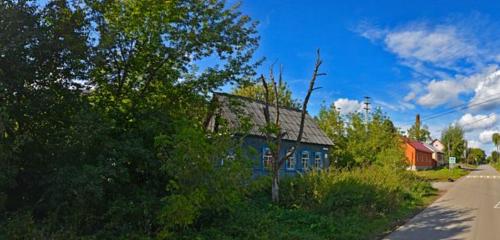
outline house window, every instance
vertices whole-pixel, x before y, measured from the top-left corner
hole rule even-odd
[[[264,148],[263,153],[263,167],[266,169],[271,169],[272,167],[272,163],[273,159],[272,154],[270,148]]]
[[[289,170],[294,170],[295,168],[295,154],[292,154],[286,161],[286,169]],[[291,148],[289,148],[287,152],[287,154],[291,154],[289,153],[292,152],[293,149]]]
[[[315,158],[314,165],[315,163],[315,168],[319,169],[322,168],[321,154],[320,152],[316,152],[315,154]]]
[[[303,169],[307,169],[308,167],[309,157],[310,159],[309,154],[309,152],[305,151],[303,151],[302,154],[301,158],[302,166]]]

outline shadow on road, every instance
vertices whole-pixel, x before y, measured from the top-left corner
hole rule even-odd
[[[469,231],[470,229],[470,224],[475,218],[469,213],[474,209],[452,209],[439,206],[431,206],[405,224],[404,226],[397,229],[396,231],[385,237],[382,239],[393,240],[400,239],[409,240],[416,239],[414,240],[429,239],[457,239],[460,235]]]

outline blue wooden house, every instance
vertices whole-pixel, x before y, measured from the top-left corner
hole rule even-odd
[[[213,131],[217,131],[219,127],[219,122],[224,122],[230,129],[247,129],[239,134],[245,134],[244,145],[250,158],[255,160],[254,169],[254,174],[258,175],[267,174],[271,165],[272,157],[264,135],[261,130],[265,124],[264,109],[265,105],[263,102],[244,97],[221,93],[215,93],[214,98],[217,108],[209,119],[208,128]],[[334,144],[319,127],[314,119],[307,113],[305,120],[303,136],[300,144],[294,154],[284,165],[281,170],[281,175],[291,175],[313,169],[323,169],[329,167],[328,154],[329,147]],[[280,120],[281,126],[286,134],[282,143],[282,148],[281,156],[284,156],[291,148],[294,144],[298,134],[301,118],[301,110],[284,107],[280,109]],[[274,119],[276,111],[275,107],[270,106],[270,111],[271,119]]]

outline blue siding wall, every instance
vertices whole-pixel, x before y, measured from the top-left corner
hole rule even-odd
[[[326,169],[329,165],[329,161],[325,157],[328,152],[327,146],[312,144],[303,143],[299,145],[298,149],[294,152],[295,160],[295,166],[294,170],[286,168],[287,164],[285,163],[280,170],[280,175],[293,175],[305,171],[304,167],[302,163],[302,153],[306,151],[309,153],[309,157],[308,166],[311,170],[315,165],[315,157],[317,153],[320,153],[321,161],[321,167]],[[255,136],[249,136],[245,138],[244,142],[246,153],[250,159],[254,159],[253,167],[253,171],[255,175],[262,175],[267,174],[269,170],[264,169],[263,156],[265,150],[268,146],[264,138]],[[283,141],[280,155],[281,157],[285,155],[289,148],[293,146],[295,142],[287,141]]]

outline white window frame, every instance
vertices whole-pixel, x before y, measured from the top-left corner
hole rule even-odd
[[[271,169],[272,167],[273,157],[270,148],[266,147],[263,150],[262,159],[263,169]]]
[[[314,160],[314,164],[315,168],[320,169],[322,168],[322,161],[321,154],[322,156],[321,152],[316,152],[315,155]]]
[[[302,169],[308,169],[308,166],[310,158],[310,153],[307,151],[302,151],[301,153],[301,157]],[[304,154],[307,154],[307,157],[304,157]]]
[[[286,161],[286,169],[289,170],[294,170],[296,165],[295,153],[291,155]],[[292,150],[294,148],[289,148],[287,152],[288,155]]]

